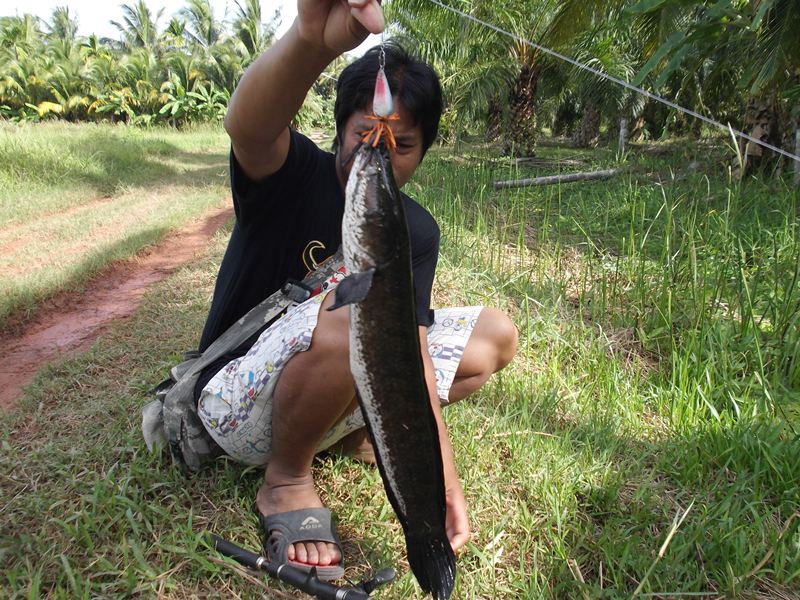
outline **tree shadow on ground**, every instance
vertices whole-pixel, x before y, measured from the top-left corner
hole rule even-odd
[[[192,187],[203,187],[211,183],[227,183],[228,156],[227,151],[187,151],[167,142],[160,141],[155,146],[152,141],[142,140],[126,141],[120,144],[103,144],[87,148],[84,143],[75,142],[71,149],[75,153],[89,153],[93,162],[97,164],[98,168],[67,175],[66,180],[91,185],[99,195],[107,195],[128,187],[145,188],[161,187],[173,184]],[[49,165],[43,164],[39,168],[46,169]]]

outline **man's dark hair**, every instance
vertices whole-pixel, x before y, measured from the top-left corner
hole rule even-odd
[[[438,76],[428,64],[414,57],[398,44],[388,41],[385,45],[385,71],[392,95],[401,102],[411,115],[415,125],[421,125],[423,148],[423,157],[436,138],[440,119],[443,108],[442,92]],[[337,92],[334,111],[336,127],[335,151],[340,143],[346,121],[356,110],[365,110],[373,98],[375,83],[379,67],[380,46],[371,49],[343,70],[337,82]]]

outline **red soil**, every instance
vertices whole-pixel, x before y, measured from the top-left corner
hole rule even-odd
[[[113,265],[89,283],[80,295],[67,292],[52,299],[45,304],[31,323],[27,324],[21,332],[11,335],[0,336],[0,409],[10,410],[22,394],[22,388],[32,380],[38,369],[60,355],[85,350],[100,335],[110,322],[130,316],[140,305],[147,288],[194,258],[206,248],[210,238],[233,214],[232,208],[224,208],[214,212],[203,220],[178,231],[143,257]]]

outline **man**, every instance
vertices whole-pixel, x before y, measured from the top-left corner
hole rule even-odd
[[[232,97],[224,125],[231,138],[231,179],[237,221],[219,273],[212,305],[200,344],[201,352],[243,314],[291,278],[299,279],[335,250],[341,241],[344,190],[351,163],[347,161],[360,141],[362,131],[370,128],[371,100],[377,69],[377,52],[370,52],[343,73],[337,89],[335,155],[323,151],[288,126],[314,81],[333,59],[383,28],[383,17],[377,0],[298,0],[298,18],[287,33],[248,68]],[[357,406],[348,353],[348,309],[324,310],[334,301],[335,289],[299,305],[205,371],[197,387],[198,412],[208,432],[228,455],[248,464],[266,465],[264,480],[256,499],[268,555],[307,570],[316,565],[320,578],[333,579],[343,575],[341,548],[315,489],[310,469],[315,453],[341,441],[357,455],[369,458],[370,449]],[[516,349],[517,331],[507,317],[495,309],[476,307],[430,311],[430,296],[439,245],[439,229],[429,212],[404,195],[410,231],[418,323],[426,380],[440,434],[447,503],[446,532],[455,551],[470,538],[464,495],[455,470],[453,452],[441,416],[440,402],[458,401],[479,388],[495,372],[509,363]],[[392,168],[399,188],[410,179],[436,135],[442,104],[438,79],[431,69],[393,46],[387,49],[386,70],[400,119],[391,123],[398,148],[391,153]]]

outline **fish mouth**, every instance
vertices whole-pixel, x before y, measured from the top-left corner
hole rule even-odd
[[[340,160],[340,168],[345,169],[352,162],[359,149],[363,146],[363,143],[359,143],[361,144],[356,145],[350,154],[345,157],[343,156]]]
[[[374,153],[378,153],[382,160],[382,164],[386,163],[388,155],[388,151],[382,139],[377,146],[373,146],[370,142],[359,142],[348,155],[344,156],[340,159],[340,167],[344,169],[353,161],[355,157],[362,148],[366,148],[370,152],[370,156]]]

